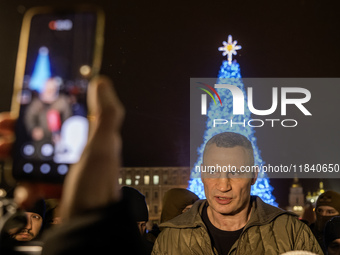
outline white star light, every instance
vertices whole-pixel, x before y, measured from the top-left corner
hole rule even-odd
[[[223,46],[218,48],[219,51],[223,51],[222,55],[224,56],[228,55],[228,63],[231,64],[232,62],[232,55],[237,55],[237,53],[236,51],[242,48],[240,45],[237,45],[237,41],[232,41],[232,37],[230,34],[228,37],[228,42],[224,41],[223,42]]]

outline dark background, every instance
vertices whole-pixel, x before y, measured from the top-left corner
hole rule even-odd
[[[217,49],[230,33],[243,46],[236,58],[241,67],[242,77],[339,77],[340,71],[339,59],[340,55],[340,10],[336,1],[304,0],[254,1],[250,0],[238,1],[111,1],[97,0],[93,2],[102,6],[106,13],[106,28],[104,54],[101,72],[112,78],[118,93],[126,108],[126,120],[122,130],[124,142],[124,166],[189,166],[190,151],[189,128],[189,91],[190,77],[216,77],[223,59],[221,54]],[[1,78],[0,111],[10,110],[10,104],[20,29],[24,11],[31,6],[55,4],[56,1],[36,1],[15,0],[0,2],[0,72]],[[274,194],[282,207],[288,204],[287,197],[292,180],[272,179],[271,183],[274,187]],[[259,141],[266,134],[258,135],[258,145],[262,153],[262,158],[267,162],[266,157],[272,157],[271,149],[273,145]],[[301,180],[305,187],[304,192],[317,189],[318,180]],[[337,189],[338,180],[325,180],[326,189]],[[57,3],[79,3],[84,1],[62,1]],[[335,127],[325,125],[324,132]],[[284,138],[294,140],[294,137],[285,136]],[[340,137],[332,137],[336,141]]]

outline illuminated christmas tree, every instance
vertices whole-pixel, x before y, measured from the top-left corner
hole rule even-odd
[[[45,85],[45,83],[51,76],[51,71],[49,55],[49,51],[46,46],[45,48],[44,46],[39,49],[39,51],[34,67],[29,84],[29,88],[32,90],[35,90],[40,93],[43,89]]]
[[[229,90],[216,88],[215,99],[210,101],[206,114],[207,118],[206,125],[206,129],[204,133],[202,145],[197,149],[198,159],[194,166],[200,166],[202,162],[202,157],[205,144],[214,135],[224,132],[235,132],[243,135],[249,139],[253,145],[255,165],[264,165],[260,152],[257,146],[257,140],[254,134],[255,132],[251,126],[247,125],[242,125],[245,119],[251,119],[251,113],[245,103],[244,110],[244,115],[233,115],[232,109],[227,102],[232,102],[232,95]],[[242,81],[239,64],[232,60],[232,55],[236,55],[237,50],[241,49],[241,46],[237,45],[237,41],[233,41],[231,35],[229,35],[228,42],[223,41],[223,46],[218,49],[223,52],[223,56],[228,56],[228,61],[223,61],[216,84],[227,84],[234,85],[241,89],[246,96],[244,85]],[[258,196],[267,203],[277,206],[275,199],[271,193],[273,189],[270,185],[266,173],[260,172],[256,183],[252,187],[251,194]],[[193,169],[191,173],[191,178],[188,189],[197,194],[201,198],[205,198],[203,184],[198,173]],[[213,128],[213,123],[214,119],[220,119],[231,120],[235,125],[217,125]],[[222,98],[221,105],[217,103]],[[245,97],[245,102],[248,100],[245,95]],[[216,98],[218,94],[220,98]]]

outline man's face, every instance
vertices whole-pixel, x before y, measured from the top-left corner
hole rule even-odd
[[[334,208],[330,206],[321,205],[323,206],[318,206],[316,209],[316,227],[319,232],[323,232],[326,222],[332,218],[334,216],[340,215],[339,214],[339,212]]]
[[[328,246],[328,254],[331,255],[340,255],[340,239],[336,239],[332,241]]]
[[[257,173],[242,173],[238,172],[234,173],[233,172],[227,173],[222,172],[220,176],[216,176],[202,173],[202,181],[204,185],[206,198],[213,213],[217,213],[227,215],[234,215],[240,213],[241,211],[248,210],[250,199],[250,195],[251,185],[255,183],[257,177]],[[238,170],[240,170],[241,166],[249,166],[249,157],[246,149],[240,146],[229,148],[218,147],[214,144],[207,146],[203,160],[203,166],[233,166]]]
[[[13,235],[12,237],[18,241],[30,241],[36,237],[38,235],[41,228],[42,224],[43,221],[41,216],[39,214],[30,212],[25,212],[25,213],[27,217],[27,224],[20,232]]]

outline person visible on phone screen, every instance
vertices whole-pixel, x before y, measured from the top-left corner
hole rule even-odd
[[[33,98],[31,103],[27,107],[24,121],[26,128],[31,136],[33,141],[39,141],[46,140],[51,141],[55,143],[59,141],[59,134],[62,124],[65,120],[71,116],[72,110],[65,95],[60,95],[59,93],[60,83],[62,82],[60,78],[55,77],[53,78],[49,78],[45,83],[43,89],[39,95],[39,97]]]

